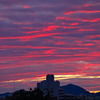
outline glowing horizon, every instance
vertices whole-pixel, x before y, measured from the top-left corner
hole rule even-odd
[[[96,76],[86,76],[82,75],[84,76],[80,75],[54,75],[55,81],[60,81],[70,79],[74,79],[77,78],[82,79],[82,78],[86,79],[87,77],[87,79],[91,78],[95,79],[93,78],[100,78],[100,76],[94,77]],[[32,82],[36,81],[37,83],[41,81],[46,80],[46,76],[40,76],[42,77],[33,78],[35,79],[30,78],[17,80],[13,80],[0,82],[1,83],[13,83],[16,84],[14,83],[25,82]],[[95,93],[100,91],[99,90],[97,91],[91,91],[87,90],[91,93]],[[65,85],[67,85],[66,83]],[[61,83],[62,82],[60,82],[60,83]],[[72,84],[73,84],[73,83],[72,82]]]

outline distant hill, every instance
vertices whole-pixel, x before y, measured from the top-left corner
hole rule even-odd
[[[98,92],[94,94],[97,96],[100,96],[100,92]]]
[[[7,92],[6,93],[0,94],[0,98],[1,98],[11,95],[11,93]]]
[[[81,87],[73,84],[67,84],[69,85],[61,86],[62,89],[64,89],[64,91],[66,94],[70,94],[78,96],[81,94],[90,94],[90,93]]]

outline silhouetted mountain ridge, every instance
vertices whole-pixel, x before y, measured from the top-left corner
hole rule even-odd
[[[11,95],[11,93],[8,92],[0,94],[0,97],[5,97]]]
[[[91,93],[87,91],[83,88],[79,86],[72,84],[67,84],[69,85],[61,86],[61,88],[65,90],[63,91],[67,94],[77,95],[78,96],[82,94],[89,94]]]
[[[100,92],[98,92],[94,94],[97,96],[100,96]]]

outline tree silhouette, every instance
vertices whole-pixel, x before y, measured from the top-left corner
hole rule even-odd
[[[16,92],[12,93],[12,96],[9,96],[4,99],[5,100],[51,100],[50,93],[49,93],[45,95],[44,94],[40,89],[36,88],[34,88],[34,90],[31,88],[29,88],[29,91],[25,91],[24,89],[19,89],[21,90],[15,91]]]

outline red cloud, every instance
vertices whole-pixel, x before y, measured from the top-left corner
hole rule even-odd
[[[61,33],[43,33],[45,34],[41,33],[41,34],[33,35],[29,36],[28,34],[28,36],[24,36],[14,37],[0,37],[0,39],[20,39],[22,41],[26,41],[31,39],[34,38],[44,37],[56,35]]]
[[[51,49],[52,50],[47,50],[43,53],[46,54],[55,54],[55,50]]]
[[[96,38],[100,38],[100,35],[90,35],[88,36],[84,36],[87,38],[91,38],[89,39]]]
[[[79,23],[72,23],[69,25],[79,25]]]
[[[42,30],[44,31],[48,31],[55,30],[60,27],[62,26],[49,26],[47,27],[46,27]]]
[[[22,7],[26,9],[31,8],[31,6],[25,5]]]
[[[95,18],[93,19],[84,19],[81,21],[86,22],[99,22],[100,20],[100,18]]]
[[[85,19],[80,18],[76,18],[64,17],[56,17],[56,20],[71,20],[75,21],[88,22],[99,22],[100,20],[100,18],[86,18],[88,19],[84,18]],[[73,26],[74,24],[77,25],[80,23],[72,23]]]
[[[95,31],[97,29],[80,29],[77,31]]]
[[[64,14],[66,15],[76,13],[89,13],[87,14],[92,13],[100,13],[100,11],[98,10],[93,11],[83,10],[79,10],[77,11],[69,11]]]

